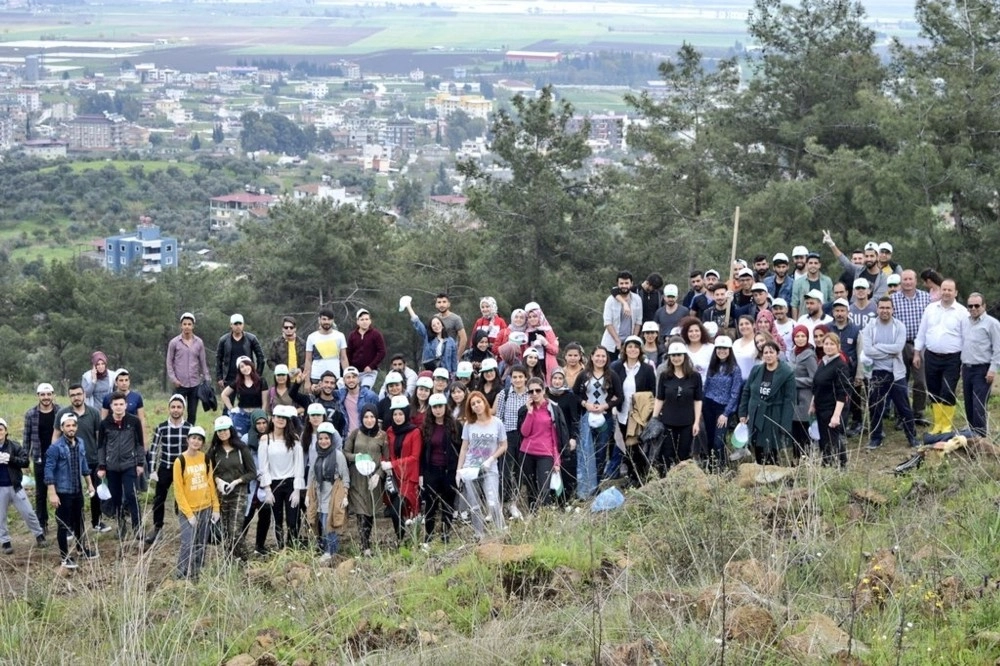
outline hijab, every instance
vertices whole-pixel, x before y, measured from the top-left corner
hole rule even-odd
[[[417,430],[417,426],[413,424],[410,418],[410,409],[407,405],[405,408],[399,407],[391,410],[390,415],[390,419],[391,423],[389,427],[394,435],[394,452],[396,458],[401,458],[403,442],[406,436],[412,431]],[[403,424],[399,425],[396,424],[393,416],[396,411],[402,411],[405,416],[405,420]]]
[[[492,321],[497,315],[498,306],[495,297],[487,296],[480,299],[480,306],[486,305],[487,307],[488,313],[485,318]]]
[[[378,420],[378,414],[376,409],[370,405],[366,405],[362,410],[358,429],[365,435],[369,437],[374,437],[379,433]],[[366,413],[370,413],[374,415],[376,419],[376,425],[368,429],[364,425],[364,417]]]
[[[778,331],[773,313],[769,310],[762,310],[758,313],[756,322],[766,321],[768,326],[768,332],[777,344],[782,352],[786,351],[785,342],[783,338]]]
[[[803,325],[797,325],[793,328],[792,337],[795,355],[797,356],[806,350],[812,348],[812,345],[808,343],[809,337],[809,329]],[[807,342],[804,346],[797,346],[794,341],[796,336],[799,332],[805,334]]]
[[[473,341],[470,350],[470,360],[474,363],[481,363],[484,359],[493,357],[488,346],[486,351],[480,351],[478,344],[482,339],[488,339],[488,331],[481,329],[479,329],[474,332]]]
[[[94,380],[103,380],[108,377],[108,360],[106,354],[101,351],[94,351],[91,355],[91,365],[96,366],[99,361],[103,361],[105,364],[105,369],[103,373],[98,372]]]

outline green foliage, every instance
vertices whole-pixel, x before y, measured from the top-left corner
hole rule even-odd
[[[86,93],[77,102],[78,106],[77,113],[81,115],[92,114],[99,115],[105,112],[119,114],[133,122],[138,119],[142,109],[140,100],[126,93],[117,92],[113,95],[101,93]]]
[[[287,117],[279,113],[269,112],[262,115],[256,112],[249,111],[240,116],[243,128],[240,135],[241,148],[246,152],[265,150],[275,153],[306,157],[313,146],[316,138],[314,126],[310,135]]]

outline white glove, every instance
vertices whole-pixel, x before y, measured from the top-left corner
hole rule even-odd
[[[422,490],[424,487],[424,478],[422,475],[418,477],[418,487]]]
[[[485,471],[491,470],[494,466],[496,461],[492,458],[487,458],[481,465],[481,469]]]
[[[149,475],[149,481],[152,482],[158,482],[158,473],[155,471]],[[7,461],[0,460],[0,462],[5,462]]]
[[[349,501],[347,497],[346,497],[342,500],[341,505],[341,507],[346,509],[348,507]]]
[[[544,347],[544,339],[540,337],[536,337],[532,343],[532,347],[533,346],[537,348],[541,348]]]
[[[824,230],[823,235],[822,242],[829,246],[833,244],[832,238],[828,230]]]
[[[221,514],[218,512],[213,512],[212,514],[211,521],[213,524],[218,523],[221,518]]]
[[[457,474],[455,478],[455,484],[456,488],[461,488],[463,479],[462,479],[461,475]]]
[[[368,488],[371,492],[375,491],[379,484],[380,479],[378,475],[372,474],[368,480]]]
[[[381,467],[383,471],[391,471],[393,467],[391,462],[389,461],[382,461],[381,463]]]
[[[264,503],[269,505],[273,505],[275,501],[274,495],[271,489],[268,487],[265,491],[265,496]]]
[[[197,519],[193,514],[192,516],[188,518],[188,521],[191,526],[196,527],[197,525]]]
[[[297,508],[299,505],[301,492],[297,491],[293,491],[290,497],[289,503],[292,508]]]
[[[5,452],[4,453],[0,453],[0,464],[5,464],[9,463],[10,458],[10,454]]]
[[[228,484],[224,480],[220,478],[216,478],[215,481],[218,493],[222,495],[228,494]]]
[[[310,508],[311,502],[310,503],[310,498],[308,494],[307,493],[304,502],[304,504],[307,509]]]

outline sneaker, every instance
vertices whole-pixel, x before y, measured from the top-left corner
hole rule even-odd
[[[100,521],[95,527],[94,525],[94,530],[99,533],[108,533],[112,531],[111,527]]]
[[[318,564],[323,565],[329,563],[332,559],[332,554],[324,552],[318,559]]]
[[[36,536],[36,545],[39,547],[44,548],[48,546],[49,544],[46,538],[44,533]]]
[[[867,446],[868,450],[876,450],[880,448],[883,444],[883,440],[871,440]]]
[[[153,528],[155,529],[145,536],[144,541],[145,545],[153,545],[157,540],[161,530],[161,528]]]
[[[374,556],[371,549],[369,548],[370,549],[365,549],[362,554],[362,556],[366,558],[370,558]]]
[[[62,568],[69,570],[74,570],[78,568],[78,565],[72,557],[67,557],[62,560],[61,564]]]
[[[515,503],[511,503],[508,507],[509,513],[511,520],[523,520],[523,516]]]
[[[84,559],[88,560],[92,560],[99,559],[99,554],[95,550],[88,548],[82,548],[77,550],[80,552]]]
[[[12,555],[14,552],[11,542],[4,542],[0,547],[5,555]]]

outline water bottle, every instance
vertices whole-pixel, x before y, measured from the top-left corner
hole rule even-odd
[[[391,471],[386,474],[384,485],[385,491],[391,495],[397,494],[398,490],[396,486],[393,473]]]

